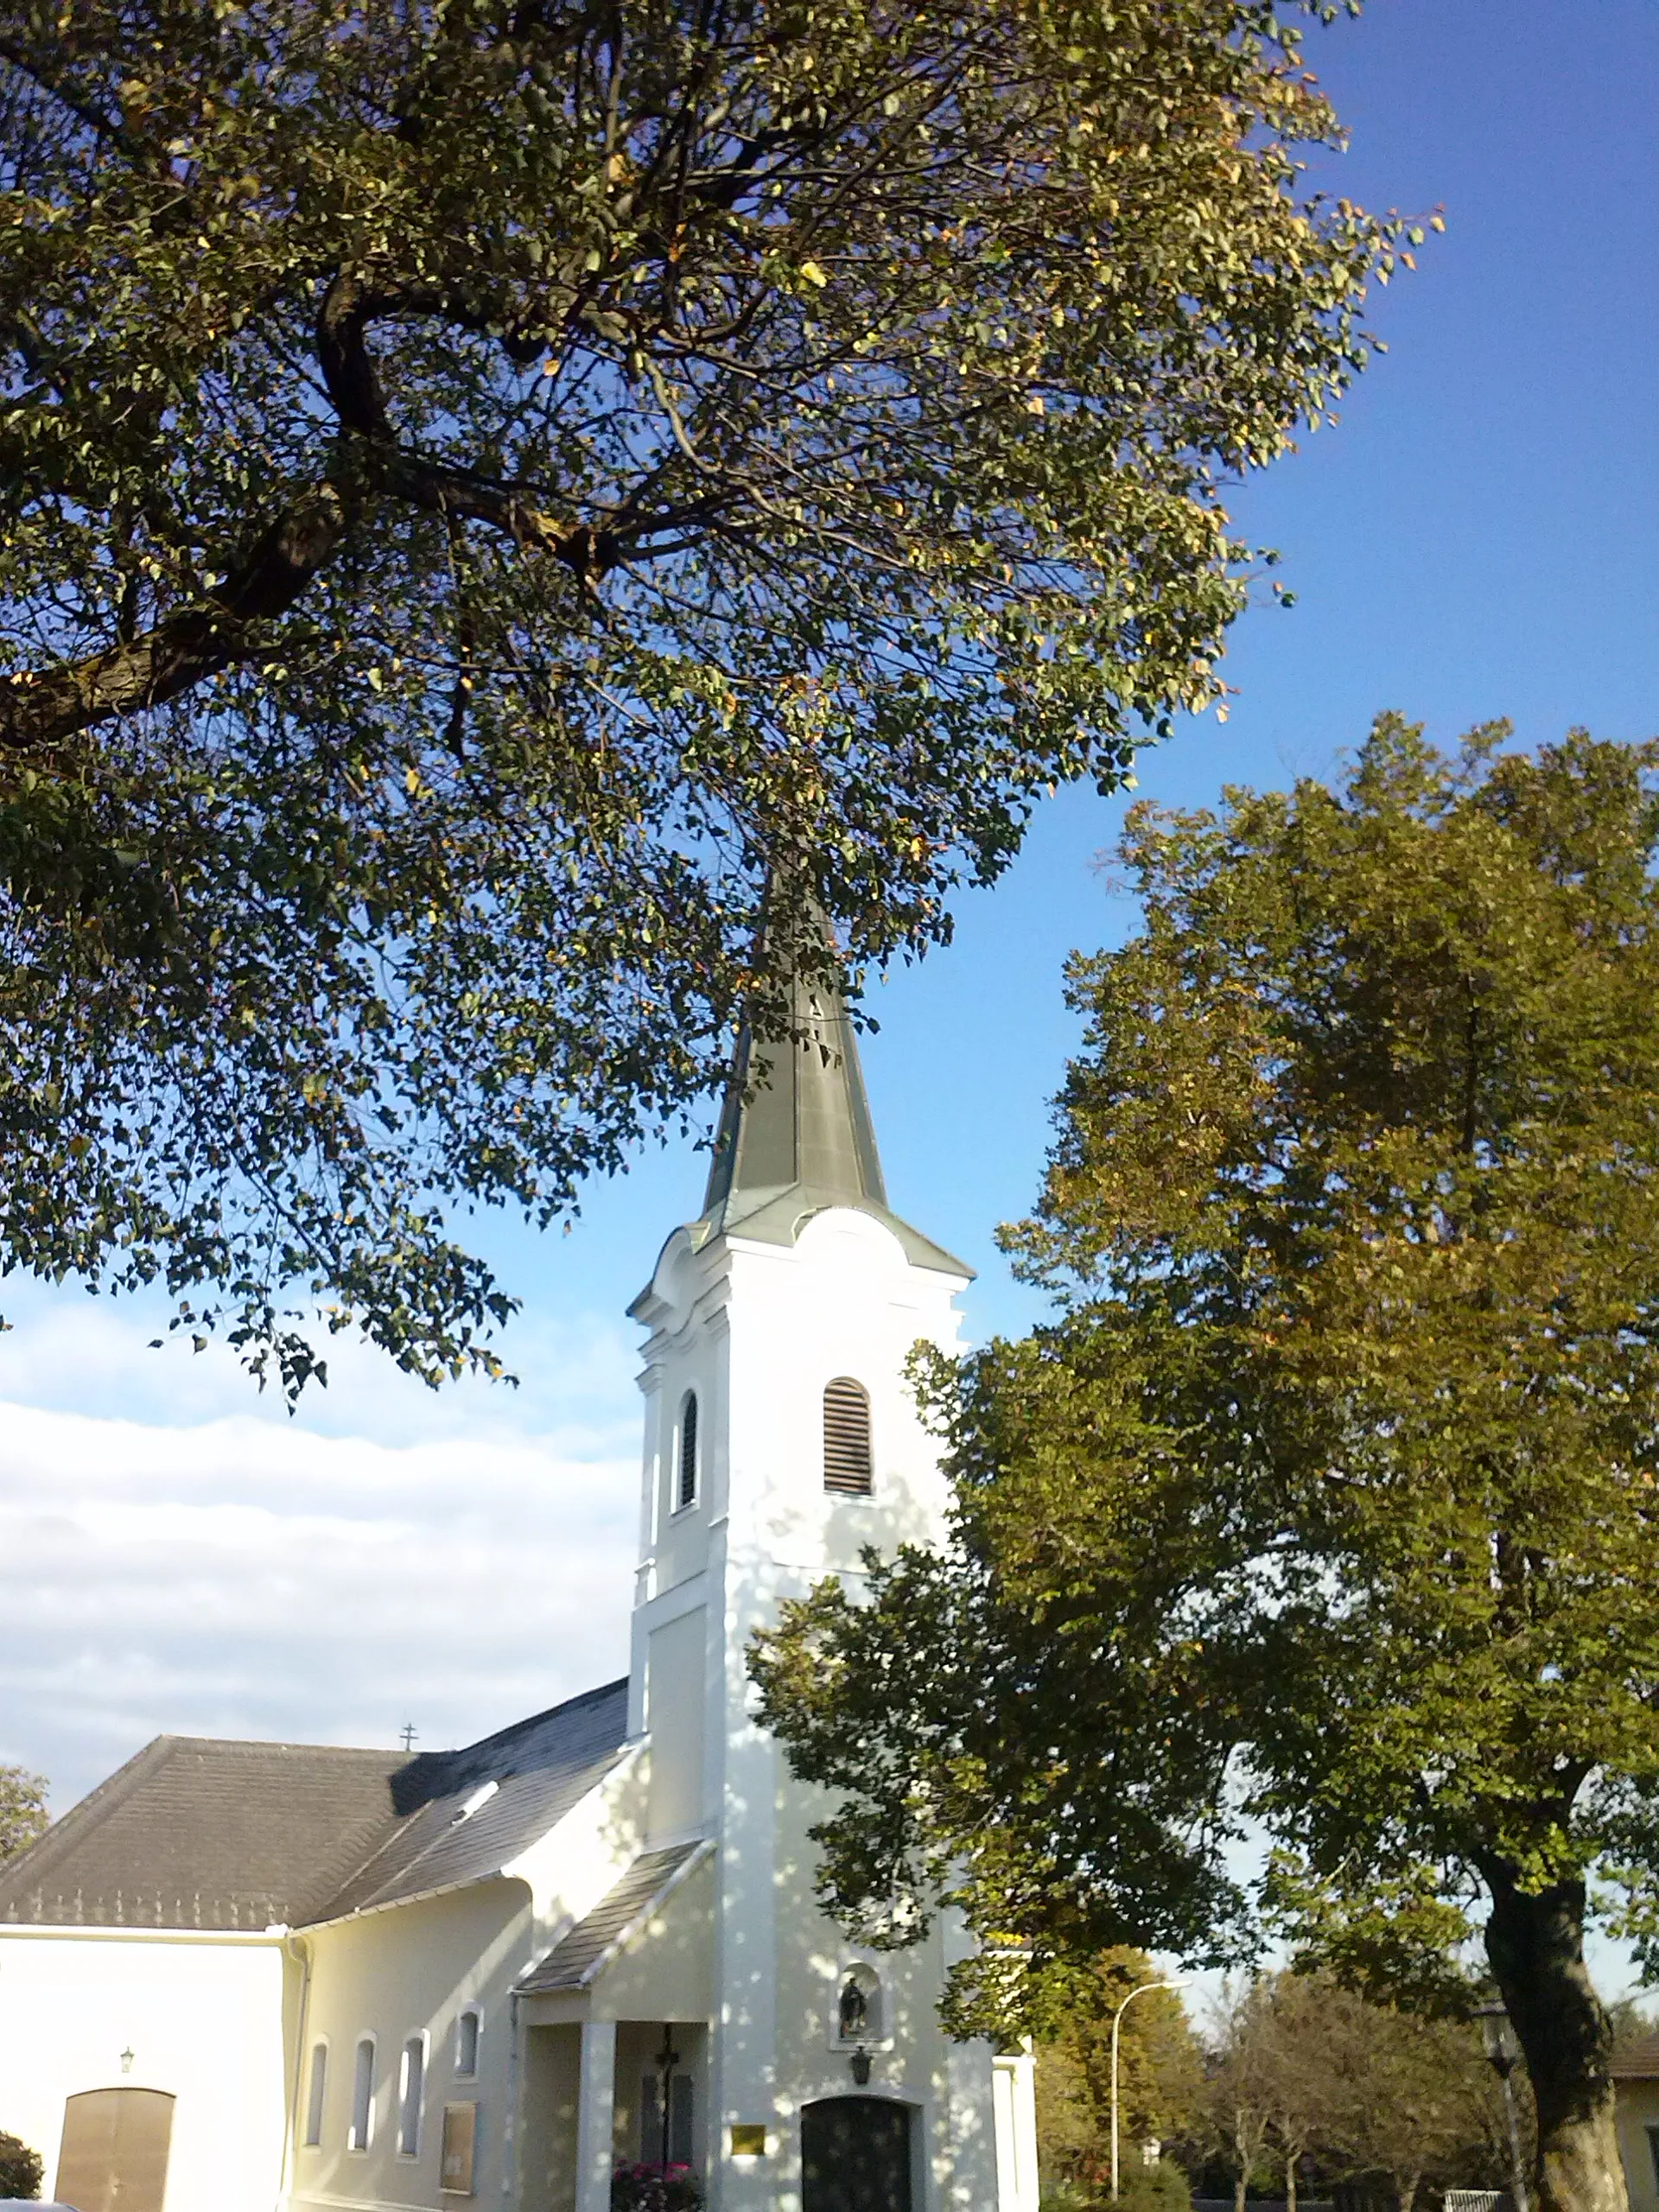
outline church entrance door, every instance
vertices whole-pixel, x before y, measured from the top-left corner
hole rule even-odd
[[[83,2092],[67,2098],[55,2188],[56,2198],[85,2212],[162,2212],[175,2097],[154,2089],[117,2088]]]
[[[887,2099],[850,2095],[808,2103],[802,2111],[803,2212],[912,2212],[911,2107]]]

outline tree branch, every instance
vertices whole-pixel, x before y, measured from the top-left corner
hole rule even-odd
[[[114,118],[86,101],[75,96],[48,73],[13,36],[0,39],[0,61],[16,70],[101,141],[114,147],[139,166],[153,167],[149,151]]]
[[[12,753],[49,747],[102,721],[162,704],[248,654],[248,626],[274,619],[287,611],[336,551],[345,531],[345,508],[335,486],[323,482],[299,495],[262,534],[247,558],[204,607],[192,608],[110,650],[48,671],[13,677],[0,683],[0,748]]]
[[[344,270],[330,283],[317,319],[317,351],[325,384],[343,428],[364,441],[359,460],[365,480],[386,493],[447,518],[475,520],[510,537],[518,544],[550,552],[582,579],[604,574],[620,558],[613,532],[557,519],[542,510],[526,486],[497,483],[414,455],[397,441],[366,340],[368,326],[380,318],[434,316],[467,328],[482,328],[480,319],[460,302],[433,291],[378,291]]]

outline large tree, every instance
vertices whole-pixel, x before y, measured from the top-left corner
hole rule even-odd
[[[1059,1308],[1033,1336],[931,1370],[955,1484],[954,1547],[879,1565],[861,1605],[830,1585],[792,1610],[759,1660],[767,1714],[801,1771],[844,1794],[825,1834],[824,1885],[836,1907],[903,1941],[938,1889],[955,1890],[976,1925],[1047,1956],[1128,1937],[1214,1956],[1264,1908],[1350,1978],[1455,2005],[1448,1954],[1477,1928],[1522,2048],[1537,2105],[1539,2184],[1550,2212],[1623,2212],[1605,2018],[1583,1960],[1589,1911],[1652,1935],[1659,1859],[1659,748],[1571,740],[1528,757],[1489,729],[1450,759],[1385,718],[1340,787],[1230,796],[1220,814],[1132,814],[1122,856],[1142,898],[1145,925],[1121,950],[1077,963],[1071,982],[1090,1033],[1067,1084],[1040,1210],[1010,1241]],[[1224,1851],[1243,1821],[1279,1846],[1266,1883],[1247,1895]]]
[[[1036,793],[1058,778],[1118,779],[1135,735],[1217,696],[1215,662],[1248,579],[1220,495],[1328,409],[1365,353],[1358,303],[1410,241],[1301,185],[1296,150],[1336,128],[1269,0],[428,0],[390,9],[346,0],[27,0],[0,24],[0,1029],[5,1046],[0,1262],[172,1287],[189,1322],[227,1315],[249,1356],[302,1380],[310,1357],[282,1301],[319,1300],[428,1376],[472,1359],[504,1302],[447,1226],[457,1208],[503,1201],[546,1213],[721,1078],[737,1009],[774,1020],[791,931],[758,926],[767,875],[824,910],[858,961],[942,935],[948,887],[1005,864]]]

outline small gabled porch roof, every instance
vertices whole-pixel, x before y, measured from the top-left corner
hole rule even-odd
[[[516,1986],[516,1995],[541,1996],[575,1993],[587,1989],[643,1928],[678,1885],[715,1847],[708,1840],[696,1840],[637,1855],[614,1885],[587,1915],[573,1924],[538,1963]]]

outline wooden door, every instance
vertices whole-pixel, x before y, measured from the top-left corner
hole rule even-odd
[[[175,2098],[170,2094],[147,2088],[118,2088],[82,2092],[67,2099],[54,2193],[56,2199],[83,2212],[162,2212]]]
[[[807,2104],[802,2113],[803,2212],[912,2212],[911,2108],[887,2099],[850,2095]]]

